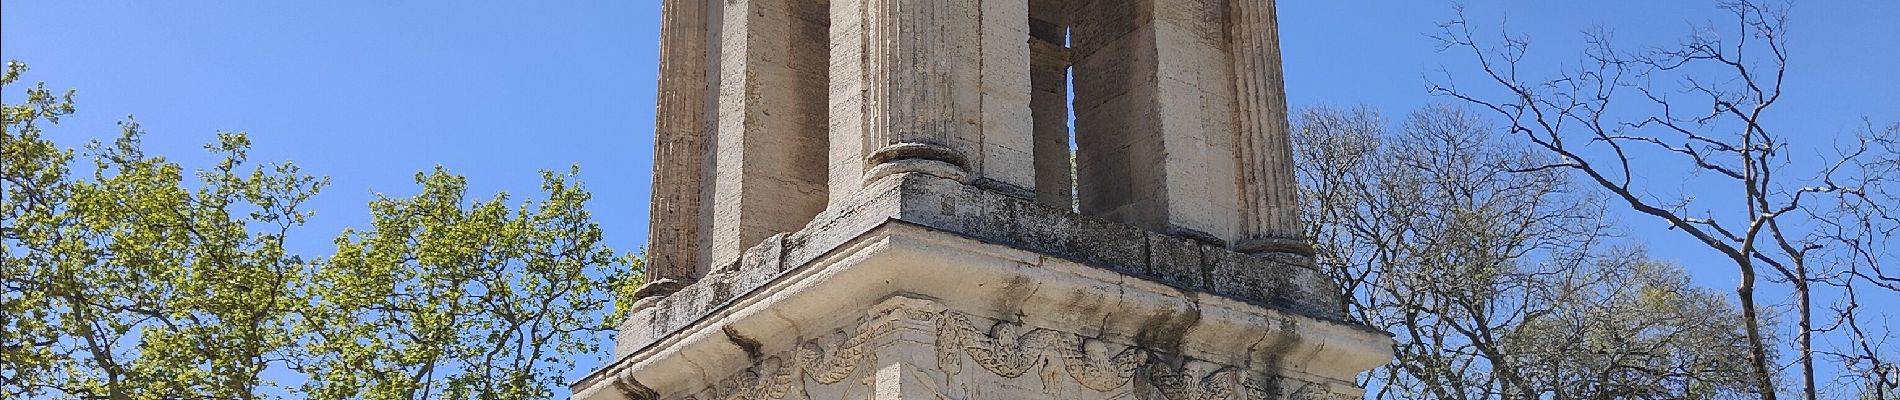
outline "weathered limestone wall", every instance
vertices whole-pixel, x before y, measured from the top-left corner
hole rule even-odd
[[[1227,8],[1222,0],[1077,0],[1072,3],[1074,35],[1079,190],[1081,211],[1153,230],[1229,244],[1239,237],[1239,206],[1233,85],[1235,77],[1226,42]]]
[[[980,8],[980,24],[977,29],[981,67],[978,80],[980,84],[981,155],[974,160],[973,170],[980,183],[1011,195],[1029,198],[1037,186],[1035,182],[1032,99],[1030,13],[1026,0],[977,0]]]
[[[828,184],[830,197],[829,204],[842,204],[857,193],[863,182],[866,167],[865,156],[874,150],[866,137],[871,123],[866,117],[866,100],[872,84],[867,75],[867,26],[864,20],[865,2],[851,0],[831,1],[831,28],[829,38],[830,47],[829,116]]]
[[[798,230],[826,206],[827,176],[824,168],[828,155],[828,66],[827,47],[830,9],[826,2],[810,0],[729,0],[724,7],[717,133],[711,152],[716,160],[712,198],[709,265],[736,259],[743,250],[772,235]]]

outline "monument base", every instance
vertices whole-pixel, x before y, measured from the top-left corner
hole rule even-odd
[[[1067,213],[946,179],[907,173],[879,180],[856,205],[823,215],[802,232],[774,237],[730,264],[671,295],[643,299],[619,334],[615,362],[572,385],[575,400],[633,399],[1349,399],[1363,396],[1353,383],[1357,374],[1391,359],[1391,340],[1385,333],[1329,318],[1338,302],[1288,301],[1327,297],[1323,276],[1295,256],[1252,256]]]

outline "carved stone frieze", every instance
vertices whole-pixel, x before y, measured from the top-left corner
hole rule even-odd
[[[1047,329],[1034,329],[1022,333],[1019,325],[1007,323],[995,323],[988,331],[980,330],[961,313],[947,312],[941,319],[937,332],[938,366],[952,375],[961,368],[962,352],[984,369],[1006,378],[1014,378],[1042,365],[1047,352],[1059,348],[1067,335]]]
[[[1353,393],[1360,391],[1357,389],[1346,389],[1336,388],[1331,385],[1314,383],[1310,383],[1303,386],[1288,396],[1288,400],[1351,400],[1358,399],[1363,397],[1363,393]]]
[[[1223,367],[1199,375],[1191,368],[1161,369],[1151,374],[1149,381],[1163,397],[1169,400],[1222,400],[1267,399],[1269,391],[1266,386],[1251,377],[1243,370],[1233,367]]]
[[[948,377],[959,374],[964,356],[991,373],[1004,378],[1013,378],[1037,368],[1043,368],[1045,392],[1054,393],[1057,383],[1050,380],[1062,371],[1081,387],[1104,393],[1115,392],[1129,386],[1139,376],[1146,376],[1142,383],[1167,400],[1269,399],[1269,386],[1255,374],[1239,368],[1189,360],[1177,363],[1159,362],[1171,355],[1135,346],[1122,346],[1072,333],[1040,328],[1027,328],[1008,321],[996,322],[984,330],[962,313],[946,311],[937,330],[937,347],[940,367]],[[1198,363],[1209,367],[1189,367]]]
[[[1105,392],[1112,391],[1126,384],[1134,376],[1136,369],[1148,361],[1150,353],[1146,350],[1130,346],[1113,353],[1107,351],[1095,352],[1090,349],[1097,347],[1107,348],[1115,346],[1092,338],[1081,338],[1072,345],[1066,343],[1060,348],[1065,370],[1082,386],[1098,391]]]
[[[1118,344],[1074,333],[981,318],[954,311],[921,310],[897,307],[869,318],[858,326],[803,341],[793,349],[763,359],[756,365],[726,378],[700,394],[700,398],[735,400],[777,400],[797,392],[811,398],[818,388],[843,383],[857,375],[867,387],[872,383],[866,364],[876,364],[879,338],[906,324],[923,329],[934,341],[936,364],[945,388],[994,379],[1013,379],[1032,375],[1039,377],[1043,396],[1130,399],[1202,400],[1264,399],[1282,397],[1299,400],[1345,400],[1353,397],[1326,384],[1315,384],[1270,377],[1271,371],[1259,371],[1187,358],[1143,347]],[[984,395],[970,393],[947,398],[988,398]],[[1066,388],[1096,392],[1085,397]],[[1287,382],[1291,392],[1281,391],[1281,381]]]
[[[793,386],[793,369],[784,366],[781,357],[770,357],[753,367],[722,380],[715,388],[715,399],[732,400],[773,400],[784,399]]]

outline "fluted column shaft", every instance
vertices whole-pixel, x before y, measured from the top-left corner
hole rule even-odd
[[[1242,198],[1242,238],[1235,243],[1236,250],[1247,252],[1289,252],[1310,254],[1311,249],[1304,239],[1304,228],[1299,219],[1298,187],[1293,170],[1293,159],[1275,6],[1275,0],[1230,0],[1230,37],[1236,89],[1237,111],[1241,143],[1238,168]]]
[[[708,99],[711,93],[707,74],[709,30],[707,24],[708,1],[704,0],[670,0],[663,3],[658,91],[655,114],[656,118],[652,199],[650,203],[650,223],[645,274],[647,282],[670,280],[685,282],[694,280],[696,266],[699,262],[701,184],[705,178],[704,161],[707,137]]]
[[[833,56],[833,190],[855,190],[857,186],[896,173],[921,172],[969,182],[992,182],[1005,189],[1025,196],[1035,188],[1032,156],[1027,3],[1023,0],[941,0],[923,1],[839,0],[833,10],[832,52]],[[863,173],[839,167],[837,157],[851,156],[854,149]]]

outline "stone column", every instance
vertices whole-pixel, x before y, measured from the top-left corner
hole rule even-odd
[[[775,234],[797,231],[824,209],[827,197],[826,172],[828,115],[827,108],[828,57],[826,48],[829,20],[829,3],[815,0],[725,0],[722,26],[717,135],[712,145],[716,179],[712,187],[710,262],[703,269],[733,261],[746,249]]]
[[[1214,243],[1228,244],[1238,238],[1239,194],[1235,176],[1234,77],[1227,51],[1226,0],[1078,0],[1072,4],[1075,70],[1080,211],[1152,230]]]
[[[860,174],[843,165],[833,165],[833,190],[852,190],[889,174],[921,172],[966,182],[995,182],[1004,191],[1026,196],[1033,187],[1027,11],[1026,0],[941,0],[923,1],[841,0],[833,11],[833,94],[842,94],[833,105],[834,159],[849,157],[862,161]]]
[[[707,22],[708,0],[669,0],[663,4],[661,48],[656,116],[653,185],[645,277],[647,282],[691,282],[699,261],[701,184],[705,177],[704,162],[707,134],[708,100],[712,92],[707,76],[709,28]]]
[[[1242,141],[1239,172],[1242,201],[1242,238],[1233,246],[1237,252],[1278,252],[1311,255],[1313,250],[1304,237],[1304,227],[1299,220],[1298,189],[1294,174],[1289,125],[1276,15],[1275,0],[1231,0],[1230,37],[1233,53],[1238,120]]]

